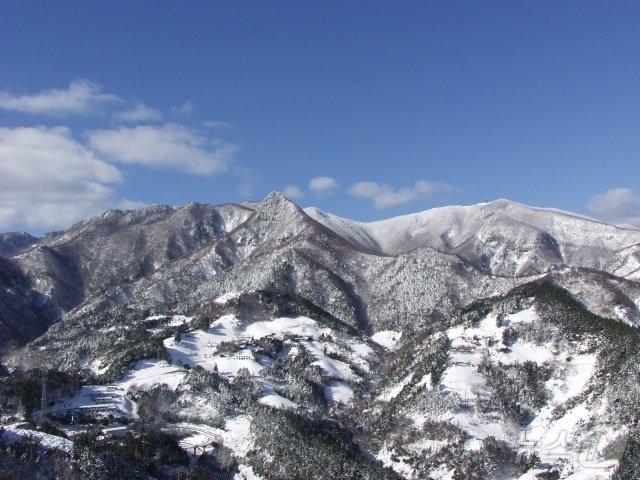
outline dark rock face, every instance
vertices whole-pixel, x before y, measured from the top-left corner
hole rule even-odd
[[[5,265],[6,286],[2,292],[9,300],[0,321],[9,325],[19,324],[19,316],[36,317],[44,321],[42,328],[36,329],[28,328],[14,339],[20,341],[34,338],[33,332],[41,332],[62,313],[71,310],[96,293],[143,278],[181,258],[188,256],[217,240],[234,228],[253,212],[241,206],[229,205],[214,207],[197,204],[190,204],[177,209],[166,206],[154,206],[126,212],[115,210],[73,226],[67,231],[50,235],[38,240],[35,246],[24,249],[24,245],[33,243],[34,237],[22,236],[0,243],[0,247],[5,249]],[[0,340],[0,346],[16,336],[10,334]],[[32,299],[38,297],[37,303]]]
[[[9,233],[0,233],[0,255],[9,255],[33,244],[39,240],[26,232],[11,232]]]

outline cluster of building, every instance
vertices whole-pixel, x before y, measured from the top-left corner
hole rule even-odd
[[[104,419],[115,420],[129,418],[132,411],[131,402],[125,397],[122,387],[110,386],[83,386],[79,394],[70,402],[56,408],[54,407],[49,413],[55,418],[64,419],[72,423],[81,423],[93,421],[99,421]]]

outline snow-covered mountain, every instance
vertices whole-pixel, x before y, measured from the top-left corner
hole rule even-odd
[[[13,232],[9,233],[0,233],[0,255],[5,255],[10,254],[35,243],[38,239],[25,232]]]
[[[612,226],[589,218],[557,210],[534,208],[505,200],[498,200],[493,202],[470,206],[456,206],[437,208],[423,212],[370,223],[353,222],[311,207],[305,210],[308,215],[355,244],[383,254],[396,255],[427,247],[462,257],[478,268],[498,276],[521,276],[544,272],[554,268],[566,266],[588,268],[607,272],[625,278],[640,279],[640,231]]]
[[[52,369],[130,392],[114,408],[130,418],[173,425],[171,429],[226,446],[241,478],[355,478],[424,478],[619,478],[637,462],[640,362],[640,231],[616,227],[565,212],[529,207],[504,200],[470,206],[445,207],[373,223],[353,222],[313,208],[303,210],[277,192],[262,201],[216,206],[189,204],[183,207],[153,206],[131,211],[110,211],[43,238],[2,236],[0,281],[0,342],[4,363],[18,375],[29,368]],[[106,387],[87,387],[65,401],[80,407]],[[585,447],[596,452],[586,460]]]

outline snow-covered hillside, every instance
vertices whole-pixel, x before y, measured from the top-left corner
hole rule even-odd
[[[589,218],[553,209],[534,208],[505,200],[469,206],[449,206],[371,223],[351,221],[314,208],[306,208],[305,213],[356,245],[385,254],[402,254],[418,248],[432,248],[442,252],[457,254],[477,265],[486,267],[497,275],[522,275],[546,270],[552,266],[568,266],[600,269],[631,278],[640,278],[640,231],[608,225]]]
[[[640,471],[640,231],[607,225],[562,211],[533,208],[502,200],[468,207],[446,207],[370,224],[349,221],[314,209],[304,210],[275,192],[262,201],[218,206],[191,204],[178,208],[153,206],[131,211],[111,211],[60,232],[13,246],[0,257],[0,411],[7,420],[39,412],[42,376],[51,379],[49,409],[54,424],[75,435],[77,418],[105,427],[103,447],[119,443],[110,437],[132,428],[136,452],[146,452],[145,437],[165,446],[177,464],[148,465],[146,453],[136,460],[136,479],[158,474],[160,466],[173,474],[198,472],[204,478],[233,471],[237,478],[440,479],[627,479],[629,471]],[[71,440],[88,455],[97,440],[80,436]],[[115,475],[103,460],[90,465],[103,476]],[[133,462],[126,451],[117,451],[118,469]],[[54,463],[65,461],[66,451],[48,448]],[[6,446],[5,456],[37,440]]]
[[[538,297],[522,298],[498,304],[487,314],[477,310],[465,320],[406,347],[404,352],[393,360],[388,375],[378,387],[369,411],[373,419],[373,431],[381,429],[376,445],[378,458],[406,478],[517,478],[522,480],[535,478],[608,479],[614,472],[629,440],[632,429],[614,413],[612,405],[621,401],[617,394],[601,389],[601,383],[611,358],[610,344],[587,333],[579,333],[579,325],[567,325],[566,313]],[[503,459],[495,459],[492,467],[482,467],[483,455],[500,451]],[[485,471],[485,477],[476,477],[478,471]],[[552,469],[557,476],[546,477]]]

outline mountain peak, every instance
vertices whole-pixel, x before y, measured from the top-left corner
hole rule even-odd
[[[274,191],[269,194],[259,205],[257,209],[259,220],[274,221],[281,220],[290,215],[303,214],[302,210],[297,205],[282,194],[282,193]]]
[[[278,191],[271,191],[263,201],[268,201],[277,199],[279,201],[288,201],[287,197],[282,193]]]

